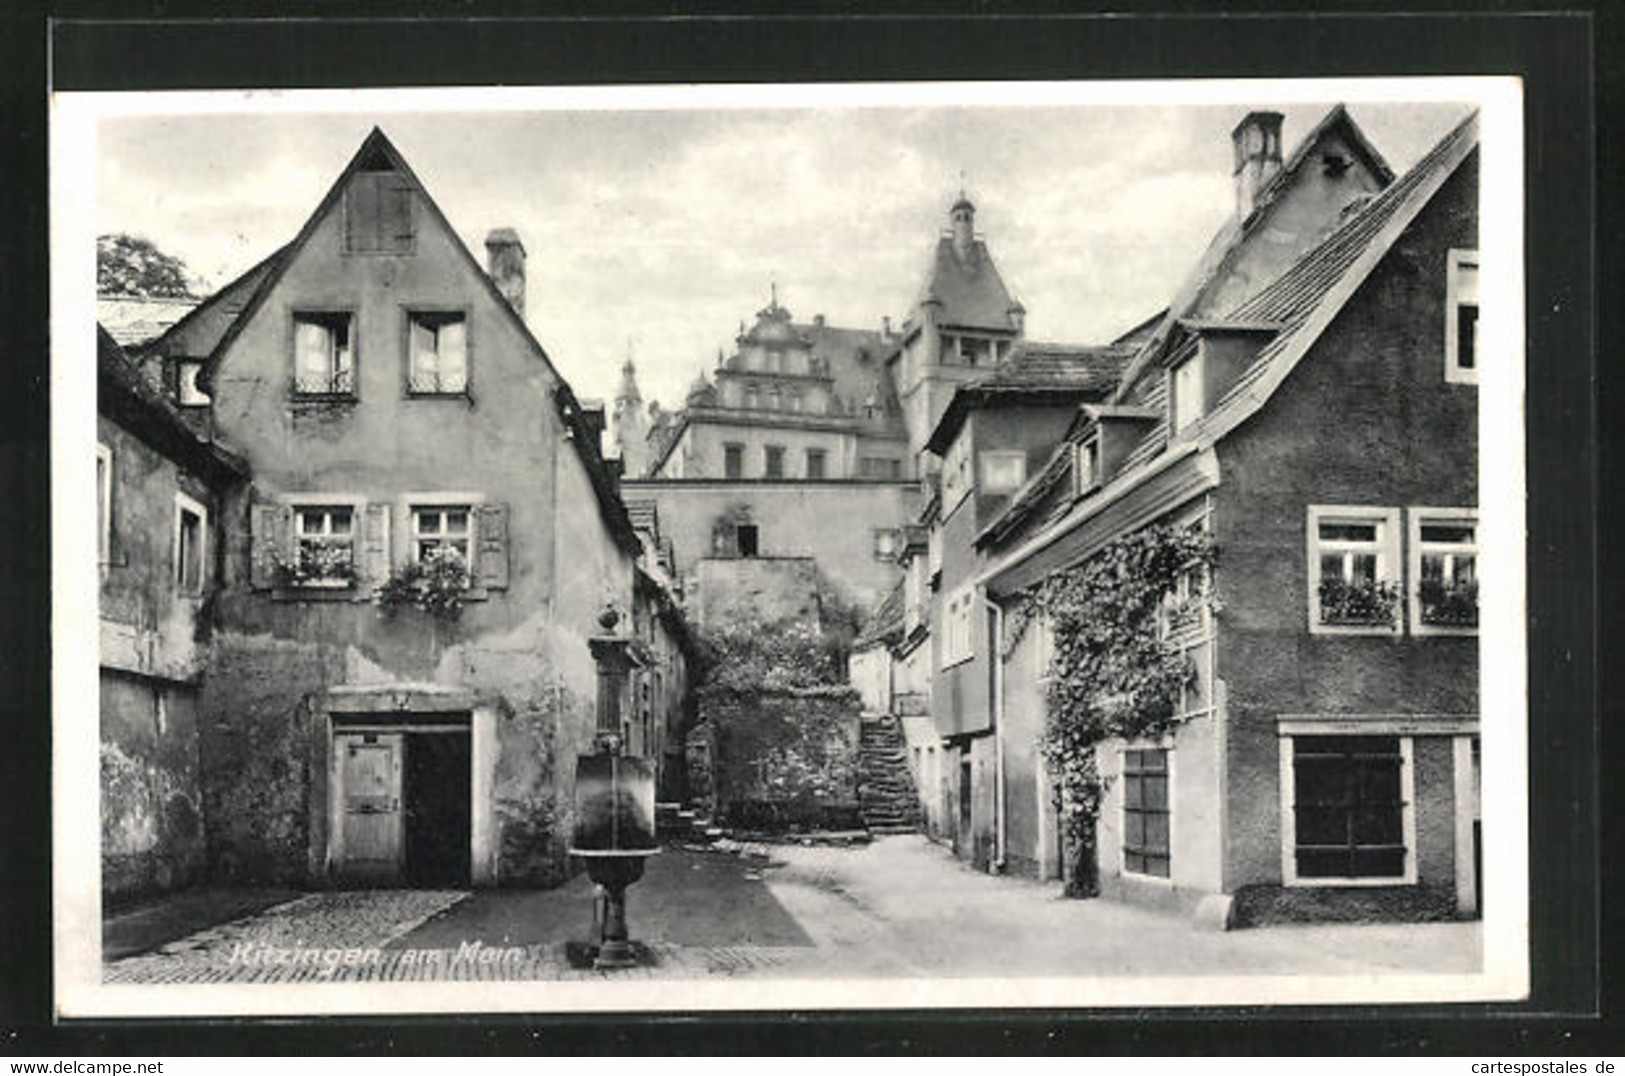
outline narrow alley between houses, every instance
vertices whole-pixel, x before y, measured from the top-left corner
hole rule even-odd
[[[533,981],[632,978],[888,978],[1323,974],[1470,973],[1480,966],[1480,923],[1289,925],[1227,932],[1205,929],[1191,920],[1112,901],[1065,900],[1052,885],[970,872],[946,850],[918,836],[892,836],[857,844],[718,842],[710,847],[678,846],[651,858],[645,878],[628,891],[630,934],[647,952],[645,965],[622,971],[594,971],[571,958],[574,945],[593,931],[593,889],[585,874],[554,890],[346,890],[300,895],[197,930],[147,909],[108,920],[108,936],[120,938],[104,968],[107,983],[176,983],[481,980]]]

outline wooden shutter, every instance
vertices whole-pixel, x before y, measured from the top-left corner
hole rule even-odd
[[[413,249],[415,233],[413,214],[412,189],[402,180],[397,178],[391,186],[384,188],[381,192],[386,201],[380,238],[386,249],[398,253],[410,253]]]
[[[508,586],[509,574],[508,535],[508,510],[506,504],[489,504],[480,506],[478,513],[478,583],[488,589],[504,589]]]
[[[366,505],[360,559],[360,576],[364,585],[375,587],[380,586],[388,579],[391,569],[390,527],[391,505],[387,502]]]
[[[250,580],[252,588],[263,590],[276,586],[277,558],[287,559],[292,556],[291,545],[292,510],[290,506],[274,504],[257,504],[251,508],[251,565]]]
[[[359,172],[352,176],[345,200],[346,250],[352,253],[366,253],[379,251],[380,186],[378,173]]]

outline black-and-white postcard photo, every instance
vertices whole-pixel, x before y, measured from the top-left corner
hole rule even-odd
[[[63,1017],[1424,1003],[1522,999],[1529,989],[1522,85],[1512,77],[1320,80],[857,83],[54,94],[51,113],[54,972]]]

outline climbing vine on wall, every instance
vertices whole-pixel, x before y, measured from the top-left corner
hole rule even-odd
[[[1165,642],[1164,625],[1181,622],[1200,605],[1211,605],[1212,595],[1204,584],[1217,553],[1208,534],[1198,525],[1149,527],[1117,539],[1082,564],[1052,574],[1034,588],[1007,624],[1006,649],[1011,648],[1034,617],[1044,617],[1052,638],[1043,755],[1057,786],[1070,869],[1068,893],[1088,897],[1098,892],[1093,841],[1105,784],[1097,766],[1096,746],[1105,739],[1157,736],[1175,725],[1179,693],[1194,675],[1188,657]]]

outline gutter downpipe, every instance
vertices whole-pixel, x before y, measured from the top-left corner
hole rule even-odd
[[[1000,654],[1004,617],[1002,607],[987,597],[984,588],[983,599],[985,607],[993,613],[988,650],[992,673],[990,685],[995,749],[995,798],[996,852],[992,873],[1004,874],[1006,866],[1007,823],[1005,749],[1003,726],[1004,712],[1002,695],[1003,681],[1002,660]]]

